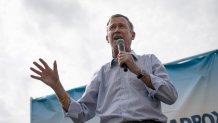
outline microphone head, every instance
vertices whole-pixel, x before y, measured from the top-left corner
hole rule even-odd
[[[117,39],[116,42],[116,44],[120,53],[120,51],[125,51],[125,48],[124,39],[120,38],[122,39]]]
[[[124,45],[124,40],[121,38],[116,40],[116,45],[120,46],[118,45]]]

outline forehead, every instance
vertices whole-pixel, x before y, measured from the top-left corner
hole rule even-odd
[[[115,18],[111,18],[108,24],[109,25],[117,24],[121,23],[124,24],[128,24],[128,22],[125,18],[121,17],[113,17]]]

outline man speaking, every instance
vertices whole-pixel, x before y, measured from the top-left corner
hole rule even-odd
[[[87,87],[82,97],[77,101],[70,98],[64,89],[59,78],[56,60],[53,65],[53,69],[49,67],[43,59],[39,59],[43,66],[36,62],[32,62],[39,70],[32,67],[30,68],[36,75],[31,75],[32,78],[40,80],[53,89],[64,109],[65,116],[69,117],[76,123],[82,123],[94,117],[95,115],[99,117],[101,123],[167,123],[167,117],[161,112],[161,102],[168,104],[173,104],[177,99],[177,92],[170,80],[166,70],[162,64],[155,55],[151,54],[137,55],[131,48],[131,44],[135,37],[134,26],[126,16],[120,14],[116,14],[111,16],[107,24],[107,30],[106,41],[110,44],[112,51],[112,60],[101,67],[99,71],[94,74],[93,78]],[[119,45],[117,40],[122,40],[123,44]],[[120,50],[120,45],[124,46],[122,50]]]

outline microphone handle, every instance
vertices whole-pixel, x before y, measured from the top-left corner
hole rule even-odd
[[[127,72],[128,70],[128,68],[126,64],[124,62],[121,66],[124,70],[124,72]]]

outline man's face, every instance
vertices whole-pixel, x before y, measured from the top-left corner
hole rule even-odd
[[[136,33],[131,30],[128,22],[125,18],[121,17],[114,17],[116,18],[112,18],[109,23],[107,27],[107,32],[106,39],[110,44],[112,49],[113,57],[116,57],[118,53],[118,49],[116,43],[117,37],[121,37],[123,38],[125,42],[125,46],[126,52],[130,52],[131,50],[131,44],[133,39],[134,41],[135,34]]]

